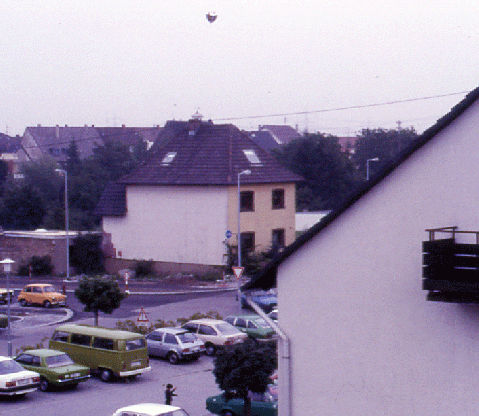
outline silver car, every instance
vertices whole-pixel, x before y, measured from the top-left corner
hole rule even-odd
[[[205,350],[205,344],[192,333],[184,329],[167,327],[168,328],[160,328],[155,330],[146,336],[146,340],[148,352],[149,355],[167,358],[170,363],[175,364],[182,360],[196,360]]]

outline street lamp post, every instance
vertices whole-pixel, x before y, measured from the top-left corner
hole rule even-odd
[[[65,190],[64,188],[65,200],[65,223],[66,245],[66,279],[69,280],[70,278],[70,265],[69,242],[69,219],[68,196],[68,175],[66,170],[62,169],[55,169],[55,171],[60,173],[64,175],[64,182]]]
[[[251,170],[244,170],[239,173],[238,172],[237,182],[238,204],[238,216],[237,220],[238,224],[237,234],[238,248],[238,267],[242,267],[241,238],[240,216],[241,210],[241,197],[240,193],[241,175],[249,175],[251,174]],[[238,278],[238,301],[240,301],[240,282]]]
[[[371,159],[367,159],[367,173],[366,171],[367,182],[369,179],[369,162],[375,162],[379,161],[379,158],[377,157]]]
[[[8,338],[7,342],[8,356],[12,358],[12,352],[11,329],[11,317],[10,306],[11,302],[10,295],[10,286],[9,277],[11,270],[12,264],[16,262],[9,258],[0,261],[0,263],[4,265],[4,269],[6,276],[6,280],[7,302],[7,312]]]

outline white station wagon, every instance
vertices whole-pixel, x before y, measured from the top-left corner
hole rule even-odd
[[[210,356],[214,355],[218,348],[224,348],[239,343],[244,342],[248,337],[248,335],[242,332],[226,321],[213,319],[203,318],[204,319],[190,320],[181,327],[193,333],[201,340],[205,343],[205,353]]]
[[[113,416],[189,416],[187,412],[178,407],[169,405],[153,403],[142,403],[128,406],[118,409]]]
[[[8,357],[0,356],[0,395],[9,395],[7,396],[22,395],[35,391],[38,387],[40,382],[40,375],[35,372],[27,370],[14,360]]]

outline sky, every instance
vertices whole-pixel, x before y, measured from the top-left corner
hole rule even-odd
[[[388,0],[288,0],[99,0],[59,1],[1,0],[0,8],[0,132],[11,135],[22,134],[27,126],[82,125],[148,127],[165,124],[168,119],[187,120],[197,111],[215,123],[232,123],[242,129],[253,130],[264,124],[287,124],[301,131],[319,132],[342,136],[354,136],[365,128],[414,128],[420,133],[432,125],[479,84],[479,9],[476,1]],[[216,22],[208,23],[206,13],[217,13]]]

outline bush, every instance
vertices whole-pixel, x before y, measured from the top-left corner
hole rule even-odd
[[[95,235],[87,234],[75,237],[70,248],[70,264],[76,269],[78,273],[87,274],[93,274],[103,272],[104,268],[104,255],[101,247],[102,239],[101,235]]]
[[[154,262],[151,260],[141,260],[136,263],[135,268],[135,275],[138,277],[143,277],[150,276],[155,274],[153,266]]]
[[[155,321],[156,322],[147,326],[139,326],[135,321],[131,320],[121,321],[117,321],[115,327],[118,329],[132,332],[137,333],[146,334],[158,328],[169,327],[173,327],[180,326],[190,320],[197,319],[207,318],[216,319],[223,319],[219,313],[215,311],[210,311],[205,314],[198,312],[192,315],[188,318],[177,318],[176,322],[172,321],[166,321],[159,319]]]
[[[24,264],[20,266],[18,273],[20,275],[26,276],[30,275],[30,269],[33,276],[43,276],[51,274],[53,270],[52,262],[50,256],[32,256],[29,260],[27,264]]]

